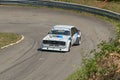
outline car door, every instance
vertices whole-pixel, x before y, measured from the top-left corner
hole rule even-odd
[[[76,39],[76,34],[74,26],[71,30],[71,37],[72,41],[71,44],[73,45],[75,43]]]
[[[75,42],[73,43],[77,44],[79,39],[80,39],[79,36],[80,38],[80,34],[78,29],[76,27],[75,30]]]
[[[74,34],[75,32],[74,37],[74,44],[76,44],[78,37],[79,34],[77,28],[74,27]]]

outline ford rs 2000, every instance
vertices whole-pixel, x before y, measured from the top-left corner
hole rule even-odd
[[[71,48],[72,45],[77,45],[81,44],[81,34],[80,30],[78,30],[75,26],[67,25],[57,25],[53,27],[43,39],[41,45],[41,50],[49,50],[56,51],[69,52]]]

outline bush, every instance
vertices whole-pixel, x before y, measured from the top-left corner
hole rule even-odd
[[[120,0],[107,0],[108,2],[113,1],[120,1]],[[101,1],[106,1],[104,0],[98,0]]]

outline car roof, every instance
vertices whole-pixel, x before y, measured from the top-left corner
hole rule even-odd
[[[51,29],[54,30],[69,30],[75,26],[67,25],[56,25]]]

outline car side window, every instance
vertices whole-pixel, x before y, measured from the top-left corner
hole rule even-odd
[[[75,29],[75,33],[79,32],[78,31],[77,28],[73,28]]]
[[[78,33],[76,32],[78,31],[75,27],[71,29],[72,36],[76,33]]]
[[[75,35],[74,34],[74,28],[72,28],[71,31],[71,36]]]

